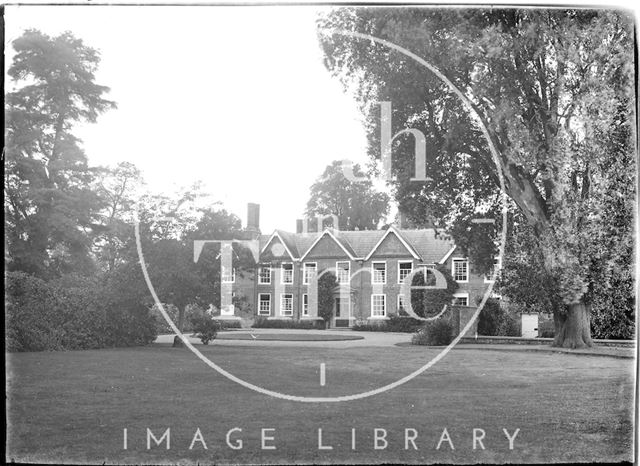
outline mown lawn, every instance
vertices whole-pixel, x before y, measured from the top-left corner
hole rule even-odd
[[[364,400],[327,404],[310,404],[277,400],[243,388],[208,368],[186,349],[175,349],[163,344],[140,348],[7,355],[8,460],[62,463],[314,463],[553,462],[632,461],[633,360],[558,354],[454,350],[430,370],[397,389]],[[337,349],[290,347],[201,346],[203,352],[231,373],[272,390],[303,396],[332,396],[361,392],[398,379],[425,363],[437,350],[415,347]],[[171,450],[164,445],[146,449],[147,427],[158,438],[170,427]],[[387,449],[374,450],[375,428],[386,430]],[[483,449],[473,449],[473,428],[484,430]],[[233,446],[242,438],[242,449],[235,450],[226,445],[226,433],[235,427],[243,430],[230,433]],[[417,451],[410,442],[405,450],[405,429],[415,429]],[[191,451],[189,447],[198,427],[209,449],[197,441]],[[319,386],[319,364],[326,363],[326,386]],[[318,450],[318,428],[323,429],[323,445],[333,445],[333,450]],[[267,446],[275,445],[275,450],[261,449],[261,429],[274,429],[265,432]],[[512,451],[502,429],[511,435],[519,428]],[[436,447],[445,427],[451,439]],[[127,428],[128,449],[123,449],[123,431]],[[352,429],[356,429],[356,449],[352,451]]]

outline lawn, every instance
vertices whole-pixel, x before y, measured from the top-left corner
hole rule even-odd
[[[632,461],[633,360],[548,353],[454,350],[428,371],[400,387],[380,395],[357,401],[327,404],[311,404],[277,400],[241,387],[208,368],[187,350],[158,344],[141,348],[8,355],[8,459],[19,461],[94,463],[316,463],[551,462]],[[205,354],[233,374],[270,389],[303,396],[332,396],[362,392],[396,380],[425,363],[437,350],[420,347],[405,347],[336,349],[295,347],[199,346]],[[170,451],[165,444],[147,449],[147,427],[158,438],[170,427]],[[483,429],[483,448],[473,449],[473,429]],[[374,449],[375,428],[379,437],[386,433],[386,449]],[[326,386],[319,385],[320,363],[326,364]],[[198,441],[189,449],[198,427],[208,450]],[[318,429],[322,429],[322,446],[333,446],[333,450],[318,450]],[[503,428],[511,435],[519,429],[511,451]],[[234,447],[241,438],[242,449],[231,449],[226,442],[227,432]],[[450,439],[436,448],[446,427]],[[123,449],[123,431],[127,428],[127,449]],[[356,449],[352,449],[352,428],[356,436]],[[405,435],[416,440],[406,442]]]

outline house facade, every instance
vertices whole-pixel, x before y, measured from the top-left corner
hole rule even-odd
[[[259,243],[258,266],[251,274],[227,274],[227,282],[236,296],[243,297],[255,316],[270,319],[309,320],[318,319],[316,300],[317,294],[315,277],[330,271],[337,277],[338,285],[334,290],[334,303],[330,327],[349,327],[357,323],[381,321],[404,311],[404,300],[401,286],[407,276],[424,268],[444,267],[458,284],[452,305],[475,307],[487,289],[487,277],[472,274],[468,259],[457,253],[457,248],[450,239],[439,237],[434,229],[405,229],[393,226],[384,230],[368,231],[343,231],[331,229],[311,233],[302,231],[299,221],[296,233],[278,230],[266,236],[259,232],[259,206],[249,204],[248,235]],[[233,319],[233,306],[226,316]]]

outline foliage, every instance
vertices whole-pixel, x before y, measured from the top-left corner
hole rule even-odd
[[[421,317],[431,317],[440,313],[445,305],[450,305],[452,301],[454,292],[458,289],[458,285],[444,265],[439,265],[435,267],[445,278],[447,287],[443,289],[419,289],[411,290],[411,304],[414,312]],[[436,275],[427,269],[427,278],[425,282],[423,270],[413,275],[412,282],[412,286],[434,286],[436,283]]]
[[[205,313],[201,313],[192,317],[191,320],[193,330],[204,345],[208,345],[208,343],[216,337],[218,332],[221,328],[220,323]]]
[[[388,318],[390,319],[377,323],[373,323],[355,324],[351,330],[358,331],[390,332],[415,333],[423,326],[423,321],[418,320],[413,318],[393,315]]]
[[[381,158],[379,110],[369,102],[393,102],[393,132],[409,127],[423,131],[428,142],[427,171],[430,180],[414,183],[414,140],[408,137],[394,143],[393,167],[395,195],[400,207],[417,226],[432,221],[450,231],[458,245],[468,254],[478,273],[488,272],[496,249],[489,246],[496,231],[502,228],[500,216],[500,184],[496,163],[500,166],[510,210],[518,222],[527,224],[533,232],[530,269],[537,268],[534,282],[527,282],[529,273],[522,266],[511,274],[513,289],[535,289],[534,296],[547,296],[543,305],[551,307],[561,328],[559,345],[580,346],[591,343],[588,329],[583,329],[584,313],[597,302],[601,313],[616,312],[613,327],[626,328],[633,311],[622,294],[617,298],[598,283],[620,280],[626,289],[631,284],[627,250],[633,239],[631,228],[635,193],[633,43],[633,24],[625,12],[597,10],[466,9],[334,9],[319,22],[321,28],[357,31],[387,40],[423,57],[465,94],[483,129],[444,82],[411,59],[372,41],[330,34],[321,36],[328,68],[350,89],[355,89],[369,123],[369,153],[374,158]],[[472,227],[470,220],[479,216],[497,218],[494,227]],[[485,129],[495,149],[495,159],[483,134]],[[485,234],[484,247],[474,247]],[[523,265],[530,258],[522,256],[516,260]]]
[[[327,167],[322,175],[311,187],[309,199],[305,213],[310,220],[319,215],[337,215],[339,225],[333,225],[334,228],[342,230],[372,230],[377,229],[381,221],[385,219],[389,209],[389,196],[385,193],[374,190],[371,180],[359,181],[350,180],[344,176],[341,161],[334,161]],[[364,177],[359,165],[354,165],[352,169],[355,177]],[[317,225],[310,221],[309,231],[316,231]]]
[[[412,344],[416,345],[439,346],[444,346],[450,344],[453,339],[453,327],[451,323],[447,318],[440,318],[433,321],[426,322],[422,329],[412,337]]]
[[[80,122],[94,123],[100,114],[116,105],[103,97],[110,89],[93,82],[100,55],[68,32],[56,37],[51,37],[36,30],[29,30],[12,42],[16,53],[7,73],[13,81],[14,89],[6,95],[5,181],[4,188],[9,270],[20,270],[42,277],[55,277],[72,272],[92,273],[93,265],[89,255],[94,227],[100,223],[103,200],[90,188],[95,173],[87,166],[87,159],[79,140],[71,132],[74,125]]]
[[[264,317],[257,317],[252,325],[252,328],[269,328],[292,329],[325,329],[325,325],[324,321],[315,320],[309,321],[280,320],[278,319],[268,319]]]
[[[335,289],[338,285],[337,279],[334,273],[329,271],[320,271],[317,276],[319,277],[317,280],[317,291],[318,297],[317,301],[318,311],[318,317],[322,318],[327,325],[333,315],[334,297],[334,293]]]
[[[60,280],[48,282],[21,272],[8,272],[5,277],[7,303],[5,319],[8,351],[42,351],[98,348],[110,346],[127,346],[151,343],[156,337],[155,322],[148,308],[144,307],[115,308],[110,306],[109,295],[115,292],[96,281],[79,276],[67,276]]]

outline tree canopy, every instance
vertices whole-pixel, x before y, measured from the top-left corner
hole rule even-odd
[[[498,161],[510,202],[511,235],[527,226],[532,233],[523,260],[531,266],[536,259],[546,282],[554,283],[553,311],[556,321],[556,344],[573,347],[591,344],[588,315],[600,285],[599,263],[612,274],[629,268],[625,258],[632,231],[634,181],[633,36],[632,20],[621,12],[599,10],[527,9],[476,9],[454,10],[422,9],[347,8],[334,10],[319,21],[327,65],[348,87],[357,89],[357,96],[368,119],[370,156],[380,158],[380,126],[377,102],[392,101],[394,134],[407,126],[424,132],[427,142],[427,174],[430,179],[423,182],[410,181],[414,170],[414,141],[410,138],[396,138],[393,148],[392,168],[397,201],[416,226],[433,217],[451,233],[483,273],[491,266],[496,251],[488,240],[485,247],[475,248],[478,228],[470,220],[479,216],[496,218],[493,232],[485,231],[490,239],[501,226],[498,170],[480,128],[460,101],[439,78],[408,57],[375,42],[332,33],[336,29],[359,32],[390,41],[422,57],[442,72],[465,96],[484,125],[498,153]],[[615,214],[606,207],[612,195],[620,198],[617,222],[610,222]],[[510,281],[526,285],[526,276],[513,271]],[[602,248],[603,241],[617,245],[611,249]]]
[[[338,217],[339,226],[332,225],[342,230],[368,230],[377,229],[381,221],[385,219],[389,209],[389,196],[385,193],[375,189],[371,180],[354,181],[347,178],[343,173],[341,161],[335,161],[326,168],[321,177],[311,186],[310,195],[305,213],[309,219],[319,215],[334,215]],[[353,166],[354,177],[364,178],[364,174],[357,164]],[[314,222],[310,222],[309,231],[316,227]]]

